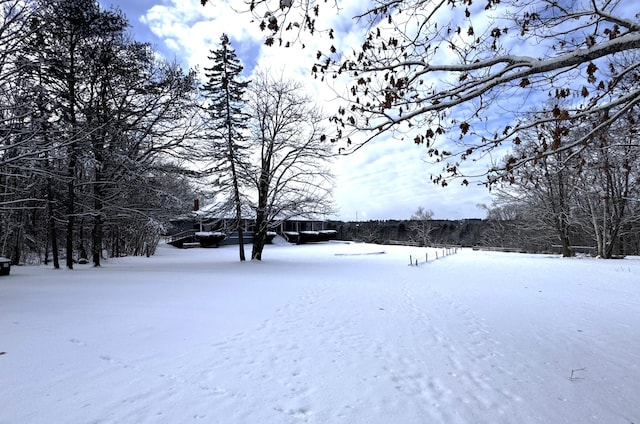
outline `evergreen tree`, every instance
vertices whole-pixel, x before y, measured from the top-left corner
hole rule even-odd
[[[213,161],[212,172],[218,174],[220,183],[228,198],[226,203],[232,206],[235,216],[239,242],[239,253],[241,262],[245,260],[242,217],[241,172],[246,162],[243,142],[245,138],[243,134],[247,127],[248,114],[243,111],[245,107],[244,93],[250,82],[240,78],[243,68],[233,49],[227,36],[223,34],[221,38],[219,50],[211,50],[211,55],[207,58],[213,62],[213,66],[205,69],[205,75],[209,80],[203,87],[207,103],[205,107],[208,113],[208,138],[211,142],[210,157]]]

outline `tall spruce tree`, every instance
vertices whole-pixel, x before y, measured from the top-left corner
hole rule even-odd
[[[241,75],[243,67],[230,43],[229,39],[224,33],[220,40],[220,48],[216,50],[211,50],[208,59],[213,62],[213,66],[205,69],[205,75],[209,81],[203,86],[206,102],[205,107],[208,113],[208,139],[212,142],[210,156],[213,160],[213,166],[211,171],[219,176],[219,180],[227,194],[234,211],[239,243],[239,254],[241,262],[245,260],[242,218],[241,171],[244,167],[245,157],[243,142],[245,138],[243,134],[247,127],[248,114],[244,111],[246,104],[244,94],[249,84],[249,80],[242,80]]]

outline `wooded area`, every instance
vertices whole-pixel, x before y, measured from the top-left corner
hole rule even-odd
[[[131,40],[126,31],[128,23],[119,12],[103,10],[92,0],[29,1],[0,0],[0,249],[15,263],[36,260],[52,261],[57,269],[62,258],[70,269],[76,260],[91,260],[98,266],[104,250],[110,255],[152,254],[163,229],[163,220],[183,209],[194,196],[179,163],[180,147],[195,131],[191,118],[196,79],[193,73],[185,72],[176,64],[161,60],[149,45]]]
[[[492,211],[487,219],[444,220],[434,219],[427,221],[413,219],[407,220],[377,220],[357,222],[334,222],[329,226],[337,229],[338,239],[384,244],[400,244],[437,247],[454,246],[511,252],[557,254],[563,254],[564,247],[559,242],[555,228],[541,225],[537,220],[530,221],[527,215],[515,213],[501,215],[496,211]],[[636,222],[625,225],[619,236],[612,242],[610,258],[617,258],[629,255],[640,255],[640,223]],[[570,233],[572,244],[568,245],[568,256],[582,255],[599,256],[598,248],[588,228],[572,227]]]

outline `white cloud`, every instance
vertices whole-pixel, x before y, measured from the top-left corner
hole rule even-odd
[[[354,220],[357,210],[359,219],[399,219],[408,218],[420,206],[433,210],[435,218],[446,219],[456,219],[484,217],[484,213],[475,206],[481,203],[490,204],[490,194],[486,188],[477,186],[461,186],[459,181],[454,181],[446,188],[434,185],[429,178],[430,173],[438,173],[440,169],[438,164],[433,165],[424,162],[425,149],[407,142],[388,139],[381,139],[373,142],[349,156],[342,157],[337,161],[336,168],[338,179],[334,193],[337,202],[341,207],[341,216]]]

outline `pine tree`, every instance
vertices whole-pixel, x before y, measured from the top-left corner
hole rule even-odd
[[[205,75],[209,80],[203,87],[207,103],[206,107],[209,117],[209,138],[212,143],[210,154],[215,163],[213,171],[223,175],[220,179],[228,190],[235,214],[239,243],[239,253],[241,262],[245,260],[242,220],[242,204],[240,188],[241,181],[240,174],[245,160],[245,154],[243,146],[244,135],[247,125],[248,114],[243,111],[245,107],[244,93],[249,84],[248,80],[240,80],[243,67],[230,44],[229,38],[223,33],[219,49],[210,51],[211,55],[207,58],[213,62],[213,66],[205,69]]]

